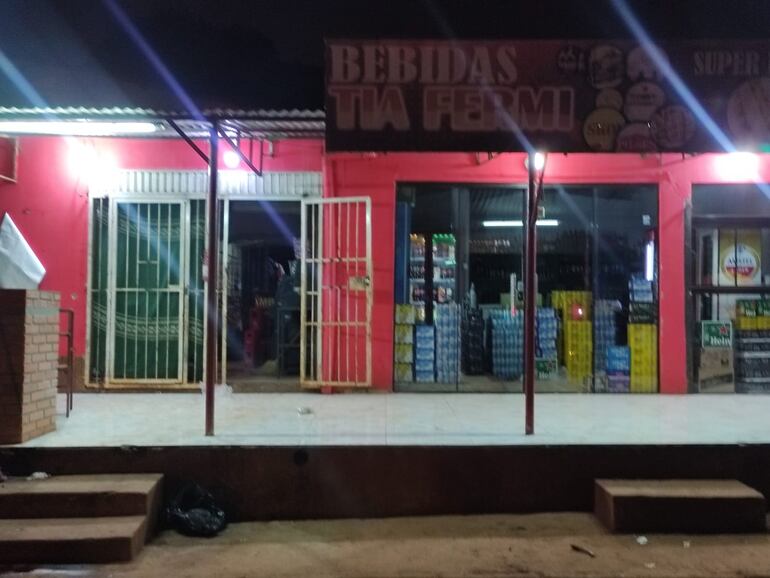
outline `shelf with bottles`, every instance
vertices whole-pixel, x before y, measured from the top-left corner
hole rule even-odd
[[[437,266],[433,267],[433,283],[454,283],[456,276],[454,267]],[[425,283],[425,269],[424,265],[418,264],[411,264],[409,270],[409,276],[410,282],[419,283]]]
[[[439,304],[450,303],[454,302],[454,295],[455,291],[453,287],[449,287],[442,285],[433,288],[433,302]],[[411,287],[410,298],[410,302],[413,304],[421,304],[425,302],[425,289],[423,285],[416,284]]]
[[[454,277],[443,278],[439,278],[433,277],[433,284],[448,284],[446,283],[452,284],[456,281]],[[425,279],[421,278],[410,278],[410,283],[425,283]]]
[[[425,258],[426,244],[426,240],[424,235],[414,234],[410,234],[410,260],[423,260],[423,262]]]
[[[456,237],[452,234],[435,234],[432,236],[433,254],[434,262],[442,260],[446,261],[455,262],[455,255]]]

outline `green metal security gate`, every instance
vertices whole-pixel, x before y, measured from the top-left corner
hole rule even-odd
[[[112,274],[113,288],[112,311],[109,344],[111,348],[110,382],[129,382],[177,383],[183,380],[183,337],[184,287],[183,204],[179,202],[157,203],[116,202],[114,214]]]
[[[203,379],[204,359],[204,282],[202,272],[206,227],[205,201],[196,199],[171,201],[131,202],[103,197],[92,200],[90,238],[90,284],[89,361],[88,382],[94,384],[155,384],[198,383]]]

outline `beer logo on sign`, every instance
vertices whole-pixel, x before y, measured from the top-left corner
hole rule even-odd
[[[732,246],[725,252],[722,261],[722,274],[731,278],[736,278],[740,281],[749,281],[753,279],[758,270],[760,261],[758,253],[751,247],[745,244],[739,243],[735,251]]]

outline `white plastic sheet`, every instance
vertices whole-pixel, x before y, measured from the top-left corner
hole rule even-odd
[[[0,225],[0,289],[37,289],[45,274],[46,270],[7,212]]]

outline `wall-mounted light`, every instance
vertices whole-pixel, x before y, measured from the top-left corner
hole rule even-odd
[[[535,170],[539,172],[543,170],[545,165],[546,157],[544,153],[540,152],[535,152],[534,157],[534,166]],[[529,164],[529,155],[526,155],[524,161],[524,165],[528,170]]]
[[[714,168],[720,178],[725,181],[732,182],[754,181],[759,180],[759,172],[760,160],[757,154],[746,152],[733,152],[729,153],[718,154],[714,158]]]
[[[488,220],[482,222],[482,225],[487,228],[500,228],[523,227],[524,224],[522,220]],[[559,221],[555,219],[538,219],[536,222],[536,226],[541,227],[555,227],[559,226]]]
[[[233,169],[237,169],[240,165],[241,160],[239,156],[235,151],[231,150],[226,150],[223,154],[224,163],[228,168]]]
[[[0,134],[22,134],[68,136],[105,136],[151,134],[157,130],[156,124],[149,122],[97,122],[75,121],[0,121]]]
[[[105,182],[114,176],[118,168],[117,158],[110,151],[98,150],[91,144],[84,143],[73,138],[68,140],[68,166],[72,176],[90,186]]]

